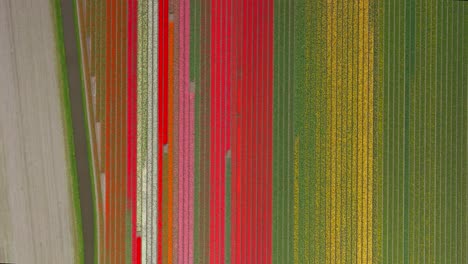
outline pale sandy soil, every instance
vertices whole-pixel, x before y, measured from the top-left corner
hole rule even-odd
[[[0,0],[0,187],[0,262],[29,263],[73,263],[75,256],[74,233],[74,221],[71,197],[71,178],[67,169],[63,115],[61,110],[60,91],[56,63],[53,17],[49,6],[50,0]]]

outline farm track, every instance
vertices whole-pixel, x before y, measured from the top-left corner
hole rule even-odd
[[[91,163],[92,159],[88,157],[88,146],[90,146],[88,140],[88,127],[86,114],[88,109],[82,109],[86,104],[85,100],[88,93],[83,94],[84,90],[81,74],[82,74],[80,53],[79,51],[75,21],[74,1],[61,0],[64,35],[64,41],[66,56],[67,70],[71,103],[71,109],[73,128],[73,134],[75,149],[75,158],[77,165],[78,181],[81,213],[82,217],[83,243],[84,247],[83,257],[84,263],[93,263],[95,254],[95,243],[99,243],[95,239],[95,235],[97,231],[95,224],[95,205],[94,203],[95,191],[93,182],[94,178]]]

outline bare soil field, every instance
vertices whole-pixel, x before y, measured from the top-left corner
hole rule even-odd
[[[75,259],[75,226],[71,190],[71,178],[67,166],[64,127],[64,119],[61,107],[60,92],[54,34],[53,16],[51,12],[49,0],[0,0],[0,231],[0,262],[29,263],[73,263]]]

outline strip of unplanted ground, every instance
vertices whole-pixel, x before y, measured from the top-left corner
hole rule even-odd
[[[9,1],[1,0],[0,5],[0,112],[0,157],[3,161],[0,170],[0,178],[7,183],[8,191],[0,194],[2,200],[7,197],[9,208],[15,208],[7,213],[10,220],[7,227],[1,219],[0,229],[11,230],[7,259],[0,259],[0,262],[31,263],[73,263],[76,255],[75,237],[77,236],[73,209],[71,172],[67,158],[67,145],[65,132],[66,120],[62,107],[59,68],[54,32],[54,25],[51,1],[45,0],[31,0]]]

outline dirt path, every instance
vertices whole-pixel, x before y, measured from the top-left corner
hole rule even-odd
[[[84,255],[84,263],[93,263],[94,259],[94,237],[95,233],[92,190],[89,159],[88,158],[86,131],[83,106],[83,97],[81,88],[80,73],[80,67],[77,46],[77,41],[74,20],[73,0],[61,0],[62,8],[62,14],[64,34],[64,41],[66,56],[67,72],[69,83],[69,87],[71,102],[71,109],[73,128],[75,151],[75,156],[77,167],[79,189],[80,203],[82,218],[83,233]]]

